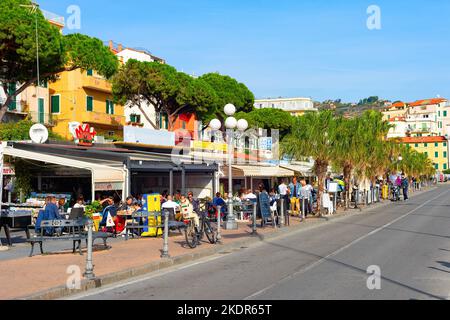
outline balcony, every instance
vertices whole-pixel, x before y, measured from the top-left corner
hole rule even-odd
[[[124,116],[116,115],[110,115],[105,113],[95,112],[87,112],[85,113],[84,113],[82,121],[85,123],[117,127],[123,127],[125,123],[125,118]]]
[[[101,77],[97,76],[88,76],[87,74],[83,73],[82,78],[82,84],[83,88],[89,89],[92,90],[99,91],[110,94],[112,93],[112,87],[111,83],[107,80]]]
[[[41,11],[46,20],[47,20],[52,23],[61,27],[64,27],[65,23],[65,18],[63,17],[48,11],[44,10],[41,9]]]
[[[51,127],[55,125],[55,118],[53,114],[49,113],[32,112],[28,112],[28,115],[29,119],[36,123],[39,123],[44,125],[48,127]]]

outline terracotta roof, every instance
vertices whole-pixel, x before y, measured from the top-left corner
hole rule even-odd
[[[406,105],[405,103],[400,101],[401,102],[397,102],[391,105],[391,107],[393,107],[400,108],[405,106]]]
[[[409,104],[410,107],[421,106],[428,105],[432,105],[441,103],[447,101],[447,99],[441,98],[436,98],[434,99],[430,99],[420,100],[410,103]]]
[[[405,137],[400,139],[401,142],[404,143],[430,143],[441,142],[445,142],[448,140],[443,136],[434,136],[430,137]]]
[[[405,122],[406,120],[406,118],[404,117],[395,117],[390,119],[389,118],[389,122]]]

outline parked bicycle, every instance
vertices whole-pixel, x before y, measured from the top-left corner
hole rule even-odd
[[[218,240],[217,237],[217,229],[211,221],[205,212],[204,214],[201,214],[200,221],[200,229],[197,228],[193,219],[186,220],[187,227],[185,231],[185,235],[186,241],[189,247],[193,249],[197,247],[204,238],[205,236],[211,244],[216,244]]]

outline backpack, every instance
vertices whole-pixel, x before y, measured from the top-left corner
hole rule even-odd
[[[401,184],[402,188],[407,188],[409,184],[407,179],[403,179]]]

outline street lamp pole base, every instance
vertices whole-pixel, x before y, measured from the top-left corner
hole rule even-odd
[[[238,225],[237,221],[233,218],[234,219],[227,219],[226,223],[224,227],[227,230],[238,230]]]

